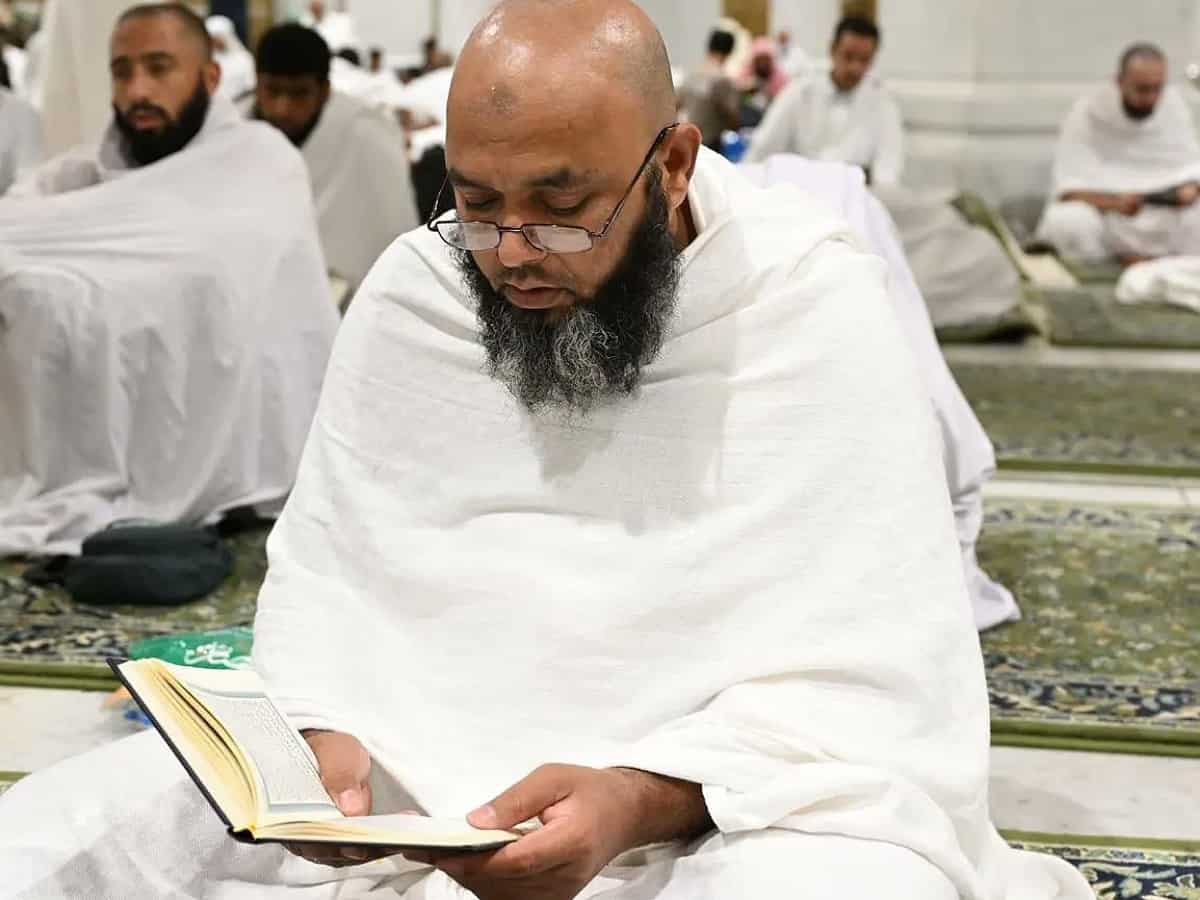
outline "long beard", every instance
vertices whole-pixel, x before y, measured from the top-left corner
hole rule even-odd
[[[493,288],[468,251],[453,251],[467,290],[478,302],[478,319],[490,374],[505,385],[530,412],[550,408],[585,414],[601,403],[633,394],[640,383],[643,369],[658,356],[675,309],[681,270],[680,257],[669,230],[669,211],[657,171],[648,172],[648,200],[646,214],[634,234],[626,254],[613,273],[590,300],[576,304],[562,321],[550,321],[545,311],[520,309]]]
[[[124,140],[124,150],[129,159],[139,167],[157,162],[185,148],[203,127],[210,105],[210,96],[203,82],[198,80],[197,88],[174,120],[168,117],[165,126],[159,132],[148,132],[135,129],[126,116],[114,107],[115,122]]]

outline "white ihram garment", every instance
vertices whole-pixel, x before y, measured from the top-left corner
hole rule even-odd
[[[578,418],[529,414],[486,374],[476,318],[448,251],[432,233],[413,231],[391,247],[366,281],[342,328],[295,492],[268,545],[271,565],[256,620],[255,664],[297,727],[342,728],[365,741],[379,773],[404,789],[384,804],[412,802],[434,815],[462,814],[546,762],[635,767],[699,783],[719,833],[681,859],[611,868],[584,895],[616,900],[768,900],[876,897],[903,900],[1088,900],[1089,886],[1064,861],[1010,851],[987,820],[988,706],[978,642],[971,623],[932,411],[888,300],[883,263],[856,248],[844,222],[785,197],[774,200],[709,151],[702,151],[689,196],[699,236],[686,250],[678,314],[637,395]],[[414,884],[391,863],[333,874],[285,861],[281,851],[234,847],[192,792],[177,788],[152,734],[19,783],[0,804],[0,889],[24,898],[72,896],[73,886],[114,898],[149,882],[164,897],[271,897],[276,883],[360,878],[342,894],[326,884],[289,897],[348,897],[389,876],[406,899],[466,898],[439,877]],[[109,791],[96,786],[99,769],[113,773]]]
[[[209,33],[215,39],[219,38],[225,44],[225,49],[214,52],[214,57],[221,67],[221,76],[217,93],[233,101],[254,90],[257,81],[256,64],[253,56],[240,40],[233,22],[227,16],[215,15],[206,18],[206,26]]]
[[[316,207],[321,241],[329,270],[355,285],[361,283],[380,254],[399,236],[420,224],[403,132],[387,115],[334,90],[324,108],[319,121],[303,145],[302,154],[307,165]],[[252,113],[253,103],[247,105],[247,111]]]
[[[1117,86],[1108,83],[1076,102],[1064,124],[1056,151],[1052,192],[1037,235],[1052,244],[1064,255],[1092,259],[1114,256],[1155,256],[1200,253],[1200,205],[1179,209],[1148,206],[1134,217],[1102,212],[1081,201],[1061,201],[1067,192],[1151,193],[1200,179],[1200,144],[1190,110],[1174,86],[1166,88],[1153,115],[1139,122],[1126,116]]]
[[[848,221],[858,238],[889,265],[889,290],[892,306],[930,394],[942,439],[943,464],[954,513],[964,569],[977,628],[983,630],[1021,616],[1011,592],[988,577],[976,560],[976,547],[983,521],[983,487],[996,470],[993,446],[954,379],[938,346],[929,314],[886,208],[866,189],[862,170],[845,164],[816,162],[792,155],[771,156],[767,163],[743,165],[743,172],[758,186],[776,188],[791,184],[812,195],[801,202],[817,200]]]
[[[747,162],[760,162],[777,153],[793,153],[815,160],[844,162],[871,170],[872,184],[889,185],[899,182],[904,164],[903,128],[899,108],[886,88],[871,77],[866,78],[852,91],[842,92],[833,83],[828,68],[822,68],[792,82],[773,102],[752,138],[747,157]]]
[[[113,128],[99,147],[84,148],[47,163],[21,184],[26,194],[58,195],[0,199],[0,418],[7,425],[0,446],[0,553],[76,552],[81,538],[121,518],[143,517],[167,521],[200,521],[232,506],[275,503],[290,491],[337,325],[321,255],[307,176],[299,155],[280,134],[264,125],[244,122],[225,100],[216,99],[200,134],[182,151],[149,166],[129,168]]]

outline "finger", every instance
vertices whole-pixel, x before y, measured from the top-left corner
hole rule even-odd
[[[360,742],[348,735],[332,732],[324,732],[311,735],[308,740],[319,761],[321,780],[327,791],[342,813],[347,816],[366,816],[371,810],[371,796],[367,781],[370,771],[370,756]]]
[[[570,823],[563,821],[548,825],[523,837],[519,840],[498,850],[488,853],[454,854],[435,859],[432,864],[452,878],[511,880],[538,876],[576,862],[584,852],[586,840]]]
[[[547,808],[559,802],[570,794],[571,768],[566,766],[549,765],[541,767],[494,799],[488,804],[468,814],[468,822],[477,828],[494,829],[507,829],[538,816]]]

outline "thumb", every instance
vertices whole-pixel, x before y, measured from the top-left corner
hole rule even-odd
[[[371,807],[371,792],[367,782],[371,765],[369,753],[358,740],[349,735],[331,732],[310,736],[309,742],[318,760],[321,779],[325,788],[344,816],[361,816],[369,814]]]
[[[468,821],[473,827],[489,829],[507,829],[538,816],[570,794],[570,766],[547,765],[541,767],[482,807],[469,814]]]

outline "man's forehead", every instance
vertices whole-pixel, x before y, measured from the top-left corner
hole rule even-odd
[[[135,17],[119,24],[113,33],[110,50],[113,61],[121,57],[139,58],[154,55],[180,56],[189,40],[182,26],[169,15],[149,15]]]

